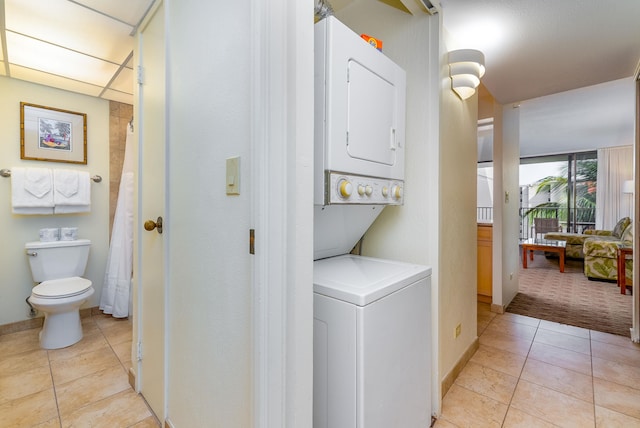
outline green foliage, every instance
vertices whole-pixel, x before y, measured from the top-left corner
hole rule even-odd
[[[569,198],[568,167],[566,166],[560,169],[560,175],[546,177],[536,182],[536,195],[543,193],[549,193],[556,202],[545,202],[529,209],[523,213],[523,217],[528,217],[531,223],[534,218],[552,218],[557,217],[561,221],[567,222],[569,214],[568,200]],[[575,195],[576,216],[578,223],[595,222],[597,170],[597,159],[584,159],[577,161]]]

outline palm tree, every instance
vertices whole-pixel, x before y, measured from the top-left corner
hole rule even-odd
[[[560,221],[567,222],[574,207],[568,206],[569,194],[568,177],[568,165],[561,168],[559,176],[548,176],[536,182],[536,194],[550,193],[550,199],[554,201],[542,203],[525,211],[522,217],[529,217],[530,223],[534,217],[550,218],[557,217]],[[597,159],[583,159],[576,162],[575,187],[575,202],[576,216],[572,221],[579,223],[595,223],[595,217],[597,172]]]

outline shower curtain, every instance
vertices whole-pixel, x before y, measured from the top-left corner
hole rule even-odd
[[[132,151],[133,128],[131,122],[127,129],[127,135],[125,145],[125,154],[117,202],[106,269],[99,308],[106,314],[111,314],[116,318],[124,318],[129,316],[130,309],[133,256],[133,213],[134,191],[134,169]]]

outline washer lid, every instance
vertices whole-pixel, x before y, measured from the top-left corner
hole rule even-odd
[[[354,255],[345,255],[318,260],[314,262],[314,292],[330,297],[361,306],[371,303],[426,277],[431,274],[431,268],[424,266]]]
[[[59,298],[68,297],[83,293],[85,291],[92,285],[91,281],[87,279],[79,277],[71,277],[69,278],[64,278],[45,281],[36,286],[32,290],[32,295],[43,298]]]

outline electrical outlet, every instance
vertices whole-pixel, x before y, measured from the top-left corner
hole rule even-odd
[[[460,336],[461,332],[461,324],[458,324],[455,329],[454,334],[454,338],[456,338]]]

